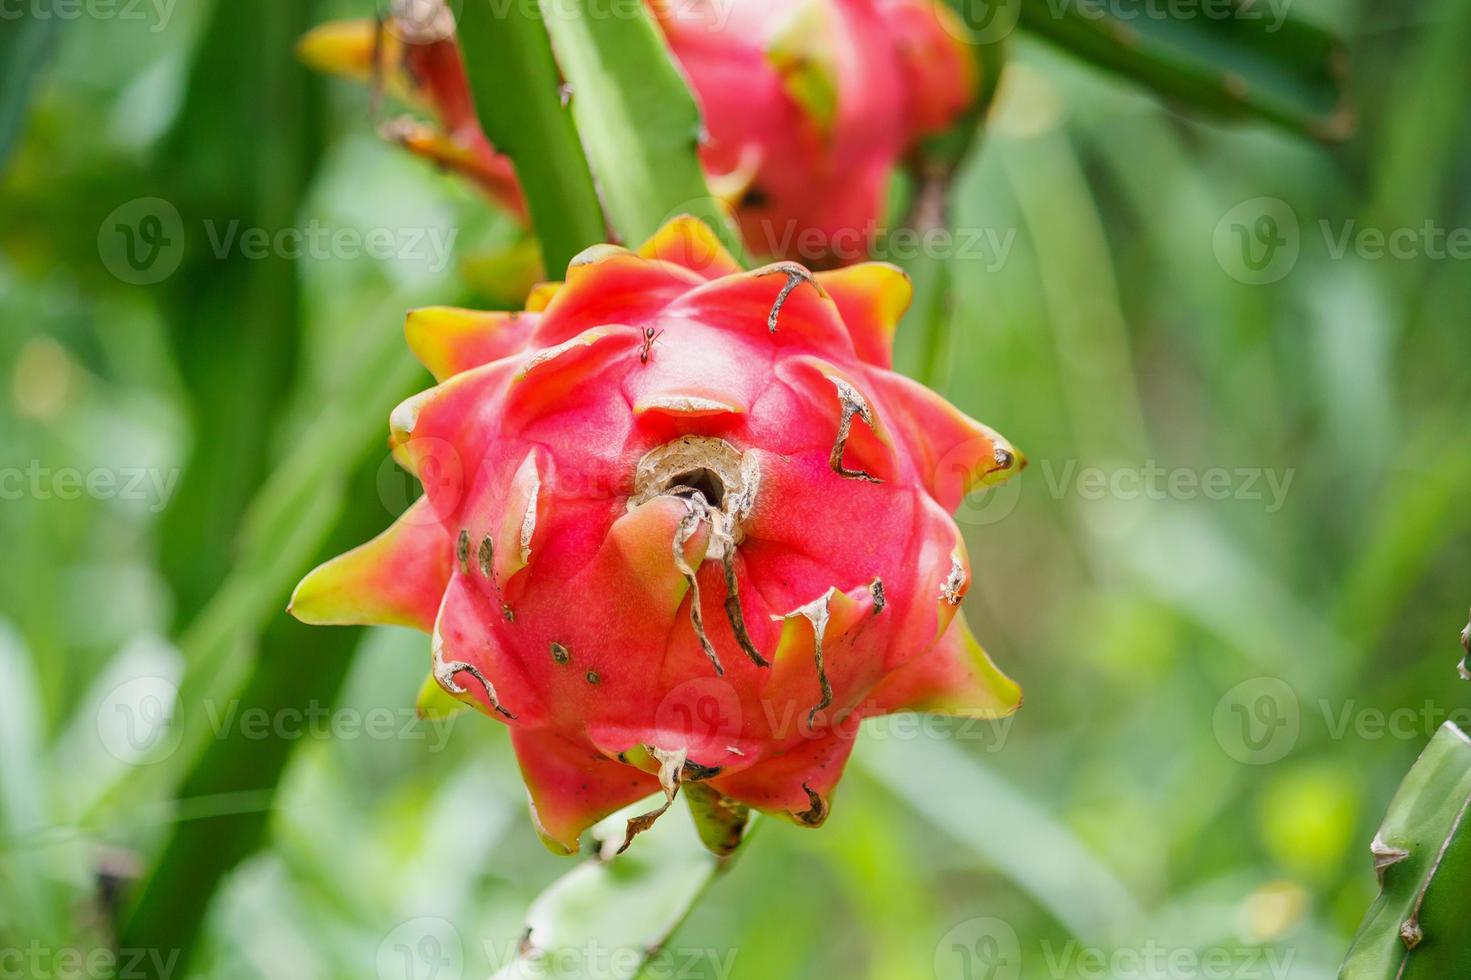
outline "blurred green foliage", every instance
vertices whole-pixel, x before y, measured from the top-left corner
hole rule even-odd
[[[976,632],[1027,689],[1027,708],[1005,726],[877,724],[858,749],[828,825],[815,833],[773,820],[646,969],[650,977],[1092,978],[1141,976],[1162,955],[1170,976],[1331,977],[1375,888],[1366,847],[1399,780],[1442,719],[1467,717],[1469,692],[1455,675],[1471,545],[1471,155],[1471,8],[1455,0],[1410,7],[1307,0],[1294,10],[1348,37],[1361,133],[1331,150],[1265,128],[1188,122],[1140,91],[1026,39],[1015,44],[988,129],[954,182],[942,369],[931,379],[965,410],[1004,431],[1032,460],[1020,482],[969,500],[961,515],[976,570],[967,610]],[[297,575],[352,524],[383,525],[414,493],[388,461],[382,423],[399,396],[426,382],[401,344],[402,311],[423,303],[474,301],[456,267],[514,242],[517,232],[464,188],[375,140],[367,92],[307,77],[285,50],[301,26],[364,8],[342,2],[93,6],[63,24],[0,187],[0,542],[0,970],[103,950],[160,848],[193,826],[203,854],[248,823],[264,835],[200,916],[199,976],[484,977],[513,954],[529,900],[570,867],[537,844],[503,730],[475,716],[415,722],[410,710],[426,665],[424,638],[397,630],[366,631],[338,692],[344,638],[284,628],[278,614]],[[248,710],[290,699],[293,677],[321,714],[256,737]],[[279,787],[249,771],[277,741],[294,747]],[[237,690],[258,658],[286,690]],[[200,756],[223,759],[217,780],[181,782]],[[173,873],[214,873],[211,858]],[[172,725],[158,713],[182,690]]]

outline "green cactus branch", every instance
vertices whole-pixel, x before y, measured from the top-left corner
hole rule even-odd
[[[4,164],[22,128],[30,100],[39,75],[51,59],[63,22],[48,9],[50,4],[18,7],[19,22],[8,26],[0,35],[0,167]]]
[[[562,103],[559,73],[537,4],[511,3],[502,10],[488,0],[467,0],[458,16],[458,33],[480,122],[490,140],[514,162],[548,271],[560,272],[580,250],[606,239],[606,227],[587,159],[568,110]]]
[[[709,224],[734,253],[742,249],[718,201],[710,193],[696,153],[702,125],[698,108],[652,17],[639,5],[610,18],[587,0],[550,0],[544,5],[547,29],[570,88],[571,110],[604,199],[612,229],[630,246],[639,244],[675,215],[688,212]]]
[[[1230,118],[1256,116],[1293,131],[1325,140],[1343,140],[1352,135],[1357,120],[1346,90],[1347,56],[1338,37],[1304,20],[1266,9],[1266,4],[1232,3],[1230,17],[1161,17],[1146,10],[1143,0],[1122,0],[1103,9],[1096,4],[1053,0],[998,0],[987,23],[971,25],[994,30],[1006,27],[997,18],[1019,16],[1021,26],[1089,62],[1132,79],[1191,110]]]
[[[501,965],[495,980],[545,975],[548,961],[564,966],[597,949],[618,951],[608,976],[630,980],[655,956],[712,883],[728,869],[738,851],[719,856],[707,848],[703,827],[670,814],[639,837],[638,846],[608,861],[599,855],[611,853],[623,841],[627,816],[641,806],[614,815],[588,832],[598,853],[552,883],[529,907],[519,951],[512,962]]]
[[[1471,976],[1471,945],[1465,941],[1468,917],[1465,905],[1471,874],[1471,738],[1454,724],[1443,725],[1403,782],[1370,849],[1382,888],[1347,956],[1339,980],[1443,980]]]

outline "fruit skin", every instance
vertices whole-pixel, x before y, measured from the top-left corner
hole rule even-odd
[[[889,368],[893,328],[909,299],[909,281],[898,268],[873,262],[815,275],[790,262],[744,272],[702,223],[681,216],[636,252],[598,245],[573,260],[565,281],[535,290],[527,311],[496,314],[437,307],[408,314],[410,347],[441,383],[398,406],[390,421],[393,454],[424,483],[425,494],[378,538],[313,570],[298,586],[290,610],[304,622],[412,625],[431,634],[431,673],[448,693],[509,726],[542,838],[557,851],[575,850],[580,832],[606,815],[662,788],[670,800],[682,782],[698,782],[732,801],[816,826],[824,820],[861,718],[912,709],[1000,718],[1020,706],[1021,693],[976,644],[957,608],[971,580],[964,542],[949,514],[970,486],[1009,478],[1025,461],[1003,438]]]
[[[888,186],[897,166],[923,136],[942,131],[962,116],[979,91],[976,52],[957,17],[938,0],[650,0],[648,5],[701,106],[705,130],[699,154],[713,192],[731,206],[747,247],[754,255],[795,259],[816,267],[831,267],[865,259],[885,215]],[[436,113],[444,131],[400,120],[388,132],[410,149],[476,180],[489,194],[525,216],[506,158],[495,153],[479,129],[457,49],[446,34],[388,28],[389,43],[373,44],[373,21],[324,24],[301,40],[301,56],[314,67],[359,78],[382,76],[396,93]],[[374,72],[373,51],[382,56]]]
[[[873,235],[885,217],[888,186],[897,165],[921,137],[948,128],[977,95],[978,79],[974,47],[962,41],[964,29],[946,7],[928,0],[741,0],[735,3],[653,5],[659,16],[673,54],[688,75],[710,136],[700,150],[712,186],[731,197],[746,246],[758,255],[786,257],[823,267],[867,259]]]

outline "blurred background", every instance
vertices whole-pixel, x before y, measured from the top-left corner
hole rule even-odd
[[[976,575],[965,606],[976,633],[1027,691],[1026,709],[1008,723],[879,724],[867,731],[821,832],[770,820],[645,969],[647,976],[941,978],[1332,977],[1376,888],[1367,846],[1399,780],[1442,721],[1471,719],[1471,692],[1455,671],[1471,588],[1471,5],[1297,0],[1291,14],[1331,26],[1348,40],[1360,126],[1352,140],[1326,147],[1267,127],[1190,121],[1138,88],[1019,34],[988,125],[954,183],[953,297],[931,380],[964,410],[1004,431],[1032,460],[1019,482],[970,498],[961,512]],[[408,630],[310,630],[282,614],[291,585],[315,560],[375,533],[417,493],[387,458],[385,420],[394,403],[429,382],[401,341],[404,310],[429,303],[489,303],[515,229],[466,187],[377,139],[369,91],[306,73],[291,50],[303,30],[329,17],[371,14],[367,3],[142,1],[0,26],[0,468],[0,976],[104,976],[114,925],[149,872],[170,884],[146,899],[162,960],[131,976],[466,978],[486,976],[514,952],[529,901],[570,866],[537,843],[503,729],[478,716],[415,718],[427,641]],[[198,944],[186,968],[169,951]]]

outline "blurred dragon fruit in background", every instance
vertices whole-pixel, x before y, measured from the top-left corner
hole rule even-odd
[[[832,266],[866,258],[874,234],[883,223],[889,184],[897,165],[921,137],[947,129],[975,99],[978,81],[977,55],[956,15],[937,0],[650,0],[649,4],[700,105],[706,130],[700,153],[713,193],[732,207],[748,248],[756,255],[799,259],[811,265]],[[314,67],[364,79],[381,78],[398,97],[436,116],[437,124],[396,119],[385,134],[417,153],[472,179],[493,198],[519,215],[525,212],[509,161],[491,148],[476,120],[450,13],[441,3],[399,3],[399,14],[379,32],[371,20],[328,23],[301,39],[301,56]]]
[[[570,263],[565,282],[538,286],[524,310],[507,314],[432,307],[408,314],[407,342],[440,384],[399,405],[389,421],[394,455],[423,482],[425,494],[378,538],[317,568],[297,587],[291,611],[307,623],[408,625],[431,633],[431,681],[509,727],[541,837],[557,851],[573,851],[583,830],[615,810],[663,790],[664,806],[629,823],[630,840],[684,788],[735,812],[751,806],[815,826],[823,821],[862,718],[909,709],[1000,718],[1021,705],[1020,689],[980,649],[957,608],[971,581],[965,545],[950,515],[968,489],[1016,474],[1024,460],[1004,439],[890,368],[891,334],[911,295],[906,275],[887,264],[867,263],[815,275],[793,262],[743,272],[703,223],[679,217],[636,252],[596,245]]]

